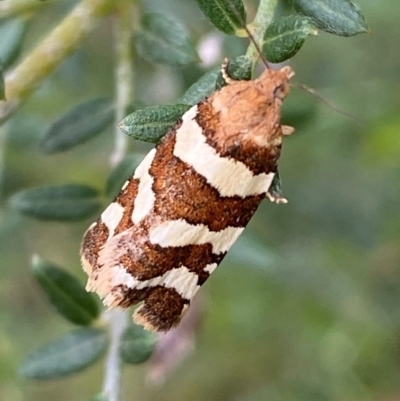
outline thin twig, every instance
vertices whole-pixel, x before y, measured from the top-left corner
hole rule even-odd
[[[254,39],[258,46],[262,47],[262,36],[268,26],[271,24],[277,4],[277,0],[261,0],[254,20],[251,25],[252,31],[252,35]],[[247,50],[246,56],[247,56],[254,61],[258,60],[260,56],[259,52],[255,44],[251,43]]]
[[[119,353],[121,337],[128,324],[128,316],[125,310],[123,311],[115,309],[106,312],[104,315],[109,324],[110,332],[110,345],[106,361],[105,374],[102,393],[105,395],[108,401],[120,401],[121,377],[121,363]]]
[[[131,0],[120,0],[116,7],[117,11],[117,20],[115,26],[115,52],[116,64],[115,71],[116,93],[115,138],[115,146],[110,159],[111,166],[115,166],[122,160],[126,153],[127,143],[127,136],[122,133],[117,127],[125,115],[134,95],[133,90],[134,75],[133,58],[131,42],[133,20],[133,11],[134,5]]]
[[[115,72],[116,110],[115,121],[115,125],[120,122],[125,115],[130,103],[133,98],[133,82],[134,78],[133,69],[133,62],[131,42],[134,2],[131,0],[120,0],[116,6],[116,15],[114,39],[115,43],[115,57],[116,61]],[[103,393],[109,401],[120,401],[121,377],[121,363],[119,352],[121,341],[121,337],[129,322],[127,311],[113,310],[105,313],[107,319],[110,327],[110,346],[107,358],[103,388]],[[115,146],[112,154],[110,158],[110,164],[112,167],[116,165],[124,158],[127,148],[127,138],[115,127]]]

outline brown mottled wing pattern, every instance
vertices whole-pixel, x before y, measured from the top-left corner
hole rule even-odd
[[[115,199],[85,234],[81,252],[83,266],[89,277],[87,289],[97,292],[107,306],[129,307],[143,300],[143,304],[134,312],[134,320],[149,330],[166,331],[178,324],[196,292],[218,265],[249,221],[267,192],[275,173],[281,147],[282,131],[280,124],[280,108],[283,95],[277,96],[276,88],[286,85],[293,72],[286,67],[279,71],[268,71],[256,81],[232,83],[185,113],[181,120],[146,157]]]

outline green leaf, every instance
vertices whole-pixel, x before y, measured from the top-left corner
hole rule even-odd
[[[318,33],[315,27],[309,18],[296,15],[292,15],[287,17],[283,17],[270,24],[264,34],[263,41],[262,52],[269,62],[280,63],[294,56],[299,51],[308,35],[317,35]]]
[[[221,67],[217,67],[204,75],[194,84],[190,87],[178,101],[178,103],[193,105],[198,103],[211,94],[222,87],[226,85],[221,73]],[[230,61],[228,65],[228,73],[231,78],[237,80],[250,80],[251,76],[252,64],[250,59],[243,55]]]
[[[94,321],[100,315],[100,309],[93,295],[87,292],[84,287],[75,277],[61,269],[41,259],[35,255],[32,262],[32,270],[35,278],[48,298],[50,302],[63,317],[75,324],[80,325],[88,325]]]
[[[190,107],[189,105],[181,104],[176,104],[174,105],[165,105],[148,107],[137,111],[125,117],[118,126],[125,134],[138,140],[154,143],[157,143]]]
[[[153,63],[163,63],[175,65],[185,65],[199,61],[199,58],[193,45],[184,27],[181,23],[162,14],[150,13],[143,16],[141,23],[141,28],[135,34],[135,40],[138,52],[146,60]]]
[[[246,22],[246,12],[242,0],[196,0],[199,7],[210,22],[219,30],[229,35],[235,34],[239,36],[243,36],[243,32]]]
[[[21,376],[26,378],[40,380],[53,379],[65,376],[81,371],[92,364],[101,357],[107,347],[108,340],[106,335],[103,331],[92,328],[82,328],[66,335],[27,356],[20,365],[19,371]]]
[[[35,187],[20,191],[10,198],[10,202],[13,207],[25,215],[42,220],[67,221],[77,221],[85,219],[93,215],[98,211],[100,204],[97,195],[97,191],[91,187],[84,185],[70,184],[68,185]]]
[[[87,101],[75,107],[53,123],[45,134],[42,140],[41,145],[42,150],[47,153],[54,153],[66,150],[86,141],[102,131],[113,121],[114,115],[114,104],[112,100],[107,98],[99,98]]]
[[[237,57],[229,62],[227,70],[228,74],[232,79],[237,80],[250,80],[252,72],[252,64],[250,59],[243,55]],[[226,85],[226,83],[223,77],[221,71],[217,79],[216,88],[217,90],[221,88]]]
[[[10,19],[5,21],[0,24],[0,58],[3,62],[5,68],[9,67],[15,60],[18,56],[22,45],[23,40],[27,27],[27,21],[20,18]]]
[[[182,104],[193,105],[197,104],[215,91],[215,87],[217,79],[220,75],[221,67],[216,67],[202,76],[198,81],[188,88],[188,90],[178,99],[178,103]]]
[[[121,343],[120,348],[120,355],[123,361],[130,364],[139,364],[144,362],[149,359],[152,354],[154,349],[157,342],[157,338],[156,335],[145,330],[140,326],[136,325],[132,325],[127,328],[123,334]]]
[[[139,155],[133,154],[125,156],[125,157],[114,169],[111,173],[107,180],[106,187],[105,191],[107,196],[111,197],[115,197],[119,192],[123,185],[127,180],[134,172],[137,167],[141,161],[143,157]]]
[[[5,100],[5,88],[4,73],[2,61],[0,58],[0,100]]]
[[[352,36],[357,34],[369,32],[369,29],[359,8],[355,4],[348,0],[291,0],[294,8],[297,12],[311,18],[318,28],[330,33],[341,36]]]

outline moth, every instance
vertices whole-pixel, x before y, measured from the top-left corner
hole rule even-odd
[[[142,302],[133,315],[134,321],[151,331],[168,331],[180,322],[196,293],[216,268],[242,232],[264,198],[279,202],[269,191],[279,160],[283,137],[295,131],[292,127],[280,125],[282,100],[289,94],[289,82],[295,73],[288,65],[278,70],[268,69],[255,81],[235,81],[229,77],[224,63],[223,72],[227,85],[187,111],[175,125],[147,155],[115,199],[85,233],[81,250],[82,265],[88,276],[87,290],[97,292],[106,306],[126,308]]]

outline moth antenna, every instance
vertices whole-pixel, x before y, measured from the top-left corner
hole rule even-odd
[[[362,124],[362,120],[359,118],[344,111],[340,108],[331,102],[329,101],[312,88],[304,84],[294,83],[290,83],[290,86],[294,87],[298,89],[302,90],[315,97],[323,103],[335,111],[339,114],[345,117],[353,120],[360,124]]]
[[[251,41],[255,48],[261,60],[267,69],[271,69],[271,67],[269,63],[265,57],[263,55],[260,47],[256,41],[253,34],[252,33],[248,27],[245,20],[244,21],[235,6],[231,0],[227,0],[228,4],[228,5],[233,13],[234,13],[236,17],[243,26],[247,34],[250,41]]]

